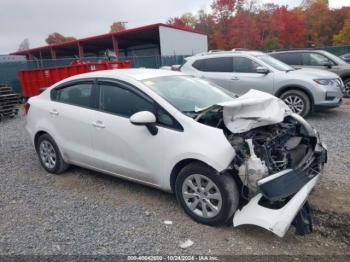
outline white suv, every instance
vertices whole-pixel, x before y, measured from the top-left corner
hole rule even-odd
[[[252,89],[258,90],[272,94],[280,98],[296,113],[305,116],[312,110],[320,108],[330,108],[339,106],[343,98],[342,89],[344,88],[342,80],[335,74],[324,70],[310,69],[296,69],[264,53],[255,51],[223,51],[221,52],[203,53],[186,59],[186,63],[181,67],[181,71],[190,74],[208,79],[216,83],[226,89],[239,95],[241,95]]]

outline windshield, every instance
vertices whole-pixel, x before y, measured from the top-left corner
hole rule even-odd
[[[142,83],[154,91],[183,113],[193,116],[193,114],[200,109],[208,107],[212,105],[233,99],[233,94],[229,95],[228,91],[224,91],[219,87],[205,80],[189,76],[180,76],[170,76],[160,77],[143,80]]]
[[[291,66],[284,63],[279,60],[276,59],[268,55],[261,55],[263,56],[258,56],[258,58],[267,64],[276,69],[280,71],[291,71],[296,69],[292,67]]]
[[[332,60],[337,64],[348,64],[340,58],[327,51],[323,51],[323,52],[328,58]]]

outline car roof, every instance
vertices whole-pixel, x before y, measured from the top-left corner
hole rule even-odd
[[[270,52],[270,54],[279,53],[288,53],[303,52],[324,52],[327,50],[315,49],[293,49],[289,50],[278,50]]]
[[[169,70],[155,69],[136,68],[134,69],[121,69],[105,70],[86,73],[74,76],[69,78],[69,80],[73,80],[83,78],[81,77],[87,78],[110,77],[114,78],[123,77],[133,78],[134,79],[140,81],[151,78],[166,76],[185,75],[187,75],[183,73]]]
[[[189,59],[195,59],[193,60],[208,58],[213,57],[211,58],[217,57],[235,55],[244,55],[259,56],[263,55],[266,53],[259,51],[217,51],[213,52],[208,52],[202,53],[186,58],[186,60]]]

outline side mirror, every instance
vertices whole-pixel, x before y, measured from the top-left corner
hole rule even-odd
[[[332,68],[332,64],[333,65],[330,61],[326,61],[322,63],[322,65],[328,68]]]
[[[265,67],[257,67],[256,70],[257,73],[263,74],[267,74],[271,71],[267,68]]]
[[[152,135],[156,135],[158,133],[158,129],[156,125],[156,118],[154,114],[148,111],[142,111],[134,114],[129,118],[130,122],[135,125],[142,125],[146,126],[149,131]]]

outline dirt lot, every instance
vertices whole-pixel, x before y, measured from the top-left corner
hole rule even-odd
[[[320,182],[312,193],[310,201],[315,211],[315,233],[305,236],[295,236],[293,227],[282,239],[265,230],[252,226],[242,226],[234,229],[230,227],[210,227],[198,224],[186,216],[176,201],[174,196],[160,191],[77,167],[73,167],[63,175],[55,176],[46,173],[40,165],[35,152],[29,141],[24,130],[24,120],[23,116],[0,123],[0,254],[178,254],[182,253],[201,254],[285,254],[293,255],[306,254],[322,255],[343,254],[350,254],[350,201],[348,195],[350,187],[350,141],[349,137],[350,125],[350,100],[346,100],[341,108],[312,114],[308,119],[319,131],[329,150],[329,162]],[[178,245],[187,239],[194,241],[193,247],[183,250]],[[163,224],[165,219],[173,221],[172,225]]]

